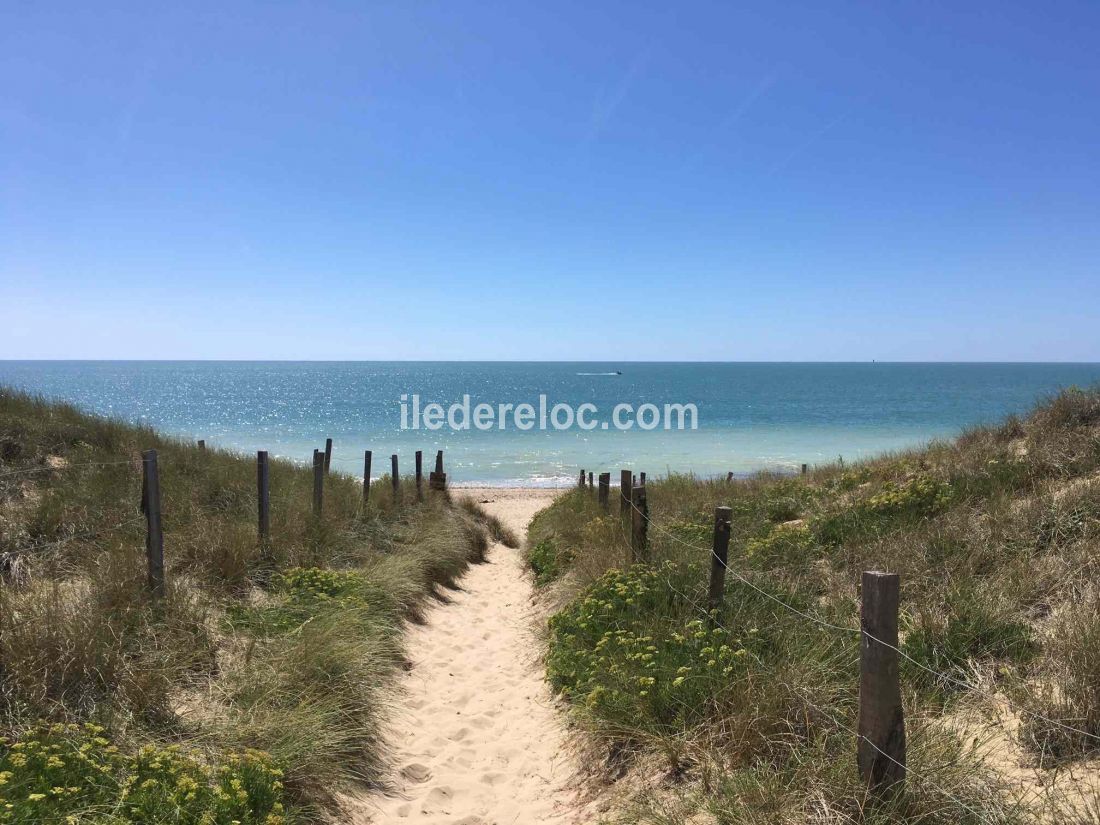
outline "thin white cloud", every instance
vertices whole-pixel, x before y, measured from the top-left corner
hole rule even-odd
[[[596,141],[612,120],[617,110],[626,98],[634,84],[648,62],[651,53],[647,49],[636,56],[613,89],[602,88],[593,106],[587,130],[583,142],[587,144]]]
[[[708,149],[716,143],[724,133],[728,131],[740,121],[754,104],[775,86],[778,77],[774,73],[765,76],[746,94],[734,109],[730,112],[701,139],[694,150],[688,157],[684,165],[685,170],[689,170],[697,165]]]
[[[768,170],[768,174],[775,174],[783,170],[794,159],[806,151],[824,135],[845,119],[845,115],[838,115],[816,130],[810,133],[802,142],[798,144]]]

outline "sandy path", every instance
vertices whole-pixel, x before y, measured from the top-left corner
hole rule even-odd
[[[407,642],[413,667],[406,676],[406,697],[390,736],[399,772],[391,778],[399,794],[374,799],[373,822],[469,825],[531,825],[586,822],[570,786],[576,767],[565,744],[562,717],[553,704],[537,658],[541,647],[531,634],[532,587],[522,568],[521,551],[493,543],[486,564],[471,566],[451,604],[432,607],[425,626],[412,628]],[[522,537],[530,518],[554,499],[555,490],[456,490],[455,495],[470,495]]]

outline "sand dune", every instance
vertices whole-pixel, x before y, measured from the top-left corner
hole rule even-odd
[[[589,821],[573,790],[577,767],[565,742],[561,710],[556,707],[543,678],[538,643],[531,633],[532,589],[522,567],[520,551],[493,544],[486,564],[473,566],[465,576],[451,604],[434,606],[425,626],[412,628],[408,643],[413,667],[408,673],[403,709],[393,723],[390,738],[396,756],[395,795],[370,799],[371,822],[464,825],[540,825],[544,823],[579,823]],[[552,490],[467,489],[458,494],[472,496],[522,536],[528,520],[557,494]]]

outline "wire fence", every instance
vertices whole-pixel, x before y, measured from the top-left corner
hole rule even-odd
[[[915,771],[906,763],[898,760],[871,739],[837,718],[835,714],[823,708],[793,687],[792,692],[809,707],[831,721],[836,728],[849,734],[858,742],[864,742],[878,754],[907,775],[911,775],[922,783],[983,822],[993,821],[923,773]],[[778,599],[737,574],[726,565],[726,569],[754,590],[799,616],[813,620],[825,628],[860,634],[860,629],[847,628],[817,619]],[[674,585],[671,579],[665,576],[663,582],[667,588],[678,595],[704,619],[725,632],[729,632],[714,610],[708,610]],[[705,550],[717,558],[711,549],[699,547],[682,541],[676,536],[657,526],[657,531],[692,549]],[[623,526],[623,522],[619,524],[618,534],[628,554],[634,550]],[[654,526],[651,517],[644,513],[631,502],[620,496],[622,503],[629,503],[632,509]]]
[[[173,509],[174,501],[171,496],[162,496],[158,450],[143,451],[140,458],[106,461],[76,462],[61,461],[29,467],[0,471],[0,479],[89,467],[129,466],[142,468],[140,516],[107,526],[97,526],[54,540],[15,547],[7,551],[0,551],[0,562],[10,567],[16,557],[43,555],[78,540],[91,540],[117,532],[140,522],[146,522],[146,552],[150,590],[155,598],[162,598],[166,591],[163,551],[162,503]],[[300,492],[287,491],[273,497],[271,493],[269,453],[257,450],[257,481],[256,496],[258,537],[261,554],[268,558],[270,549],[270,515],[272,502],[284,506],[300,498]],[[332,458],[332,440],[327,438],[325,450],[314,450],[312,481],[312,515],[318,519],[322,517],[329,462]],[[363,461],[362,493],[354,506],[354,518],[360,518],[368,508],[372,479],[370,474],[371,452],[366,451],[363,459],[335,459],[344,462]],[[428,476],[430,490],[446,491],[446,475],[443,471],[443,450],[436,452],[435,468]],[[415,465],[416,500],[422,500],[422,452],[417,451]],[[395,474],[393,486],[394,502],[400,499],[400,477]],[[205,441],[199,440],[197,446],[200,456],[206,453]],[[397,458],[394,454],[391,472],[397,473]]]
[[[864,627],[842,625],[794,605],[776,595],[722,558],[715,549],[718,545],[717,526],[714,546],[706,547],[687,541],[655,522],[643,493],[643,507],[639,507],[633,494],[625,495],[620,487],[620,522],[616,533],[631,560],[639,555],[639,533],[634,523],[638,520],[644,523],[641,541],[647,543],[650,530],[681,546],[710,558],[711,565],[720,569],[723,581],[727,573],[740,583],[782,610],[807,621],[828,632],[862,638],[860,667],[865,668],[864,651],[877,646],[886,650],[931,676],[940,684],[958,687],[996,705],[1009,708],[1020,715],[1032,718],[1072,734],[1100,743],[1100,737],[1091,731],[1050,717],[1006,696],[992,692],[954,674],[933,668],[906,652],[901,646],[870,632]],[[800,691],[795,691],[806,704],[872,750],[876,758],[892,765],[903,781],[907,773],[982,822],[993,822],[989,817],[922,772],[914,771],[906,765],[904,744],[899,752],[892,753],[873,737],[843,722],[834,714],[817,705]],[[667,575],[663,577],[664,585],[702,618],[728,632],[716,610],[705,607],[680,588]],[[606,474],[600,474],[599,501],[604,513],[609,510]],[[623,483],[631,476],[624,470]],[[895,666],[894,680],[901,679]]]
[[[714,553],[713,549],[691,544],[653,522],[652,517],[641,512],[632,502],[622,499],[627,504],[657,532],[690,549],[708,555],[738,581],[782,608],[827,630],[861,636],[889,649],[919,669],[945,683],[954,685],[992,701],[1001,701],[1018,712],[1100,743],[1100,736],[1088,731],[1049,717],[1013,701],[1008,697],[987,691],[976,685],[946,672],[938,671],[926,665],[907,653],[900,647],[870,634],[865,629],[838,625],[791,605],[759,586]]]

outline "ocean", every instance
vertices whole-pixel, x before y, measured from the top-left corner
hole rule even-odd
[[[273,455],[306,463],[328,436],[334,439],[334,468],[360,474],[364,449],[373,449],[375,473],[388,472],[390,453],[398,453],[403,471],[411,471],[414,450],[425,450],[426,468],[437,449],[444,449],[450,483],[555,486],[574,483],[580,467],[597,472],[629,467],[656,476],[672,471],[705,476],[748,473],[760,469],[795,470],[802,463],[857,459],[954,436],[967,427],[996,421],[1011,413],[1024,414],[1040,400],[1066,386],[1100,384],[1100,364],[980,363],[764,363],[176,362],[0,361],[0,383],[73,403],[83,409],[153,426],[165,432],[246,453],[265,448]],[[508,418],[506,428],[451,430],[401,429],[403,395],[408,423],[413,394],[422,406],[435,401],[446,408],[469,395],[473,404],[540,404],[595,405],[595,429],[519,428]],[[697,429],[604,429],[616,404],[697,405]]]

